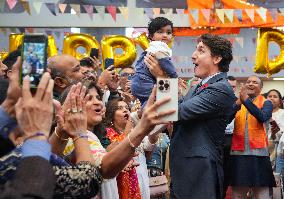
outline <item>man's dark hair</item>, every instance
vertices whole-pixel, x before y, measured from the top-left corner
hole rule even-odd
[[[235,81],[237,79],[233,76],[229,76],[226,78],[230,81]]]
[[[198,38],[198,42],[202,42],[210,49],[212,57],[213,56],[219,56],[222,58],[218,65],[220,71],[223,72],[228,72],[229,70],[229,65],[233,58],[232,51],[232,45],[229,40],[226,39],[215,35],[209,34],[204,34]]]
[[[148,27],[149,38],[152,38],[155,32],[156,32],[162,28],[168,25],[170,25],[172,30],[173,30],[173,24],[169,19],[162,17],[157,17],[153,19],[149,22]]]
[[[10,69],[11,71],[12,67],[17,60],[17,57],[21,56],[21,52],[20,47],[18,49],[9,53],[7,57],[3,60],[3,64],[5,64],[8,68],[9,71]]]

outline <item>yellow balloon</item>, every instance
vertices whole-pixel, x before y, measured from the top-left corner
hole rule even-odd
[[[0,60],[2,61],[7,57],[9,53],[4,51],[2,52],[0,52]]]
[[[142,34],[135,38],[134,37],[134,42],[140,46],[143,50],[146,50],[149,46],[150,41],[147,36],[146,33],[142,33]]]
[[[18,34],[12,33],[11,35],[10,33],[9,42],[9,52],[11,52],[17,50],[17,49],[22,43],[24,34]]]
[[[146,50],[149,46],[150,41],[147,36],[145,32],[143,33],[137,37],[133,39],[135,43],[139,45],[143,50]],[[174,38],[173,36],[169,44],[169,47],[172,48],[174,42]]]
[[[54,35],[48,35],[48,47],[47,51],[48,57],[50,57],[54,56],[58,54],[58,52],[55,40],[53,36]]]
[[[284,32],[274,29],[267,28],[263,28],[258,30],[257,42],[256,53],[256,60],[254,70],[254,72],[259,73],[268,73],[269,76],[277,73],[282,69],[284,68]],[[280,48],[280,52],[279,56],[272,60],[269,60],[268,54],[268,50],[269,42],[274,42],[278,44]]]
[[[134,42],[129,38],[124,36],[118,35],[111,35],[109,36],[104,36],[101,41],[102,54],[103,60],[105,60],[105,58],[113,58],[114,60],[114,66],[120,68],[121,68],[132,65],[136,58],[137,52],[136,53],[136,48]],[[121,48],[124,52],[121,54],[116,54],[115,51],[117,48]],[[104,61],[103,62],[103,69],[104,67]]]
[[[92,48],[99,48],[99,44],[95,37],[96,36],[91,36],[87,34],[77,33],[73,34],[70,34],[66,36],[65,36],[63,44],[63,54],[69,54],[73,56],[79,60],[85,57],[88,57],[90,54]],[[86,49],[86,53],[80,54],[82,53],[77,52],[77,48],[79,47],[83,47]]]
[[[9,39],[9,51],[11,52],[15,50],[22,44],[23,40],[23,38],[24,34],[17,34],[11,33]],[[52,35],[48,35],[48,47],[47,49],[48,53],[48,57],[50,57],[58,54],[57,47],[53,36]]]

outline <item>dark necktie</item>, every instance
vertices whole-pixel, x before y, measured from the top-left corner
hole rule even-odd
[[[198,84],[197,85],[194,91],[194,94],[197,92],[202,85],[202,82],[201,82]]]

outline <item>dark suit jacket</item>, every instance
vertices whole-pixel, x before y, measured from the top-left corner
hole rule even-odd
[[[179,105],[179,121],[175,123],[174,128],[173,136],[170,147],[170,164],[172,184],[171,187],[171,198],[186,199],[213,199],[222,197],[223,174],[222,163],[222,155],[224,140],[224,135],[225,129],[232,111],[232,106],[236,99],[232,89],[226,78],[226,73],[220,73],[210,79],[206,84],[207,87],[202,87],[198,89],[194,88],[181,101]]]
[[[50,199],[53,197],[53,193],[55,185],[55,177],[54,172],[52,167],[48,161],[38,156],[28,157],[22,159],[15,176],[14,179],[6,183],[4,187],[0,187],[0,199],[16,199],[29,198],[46,199]]]

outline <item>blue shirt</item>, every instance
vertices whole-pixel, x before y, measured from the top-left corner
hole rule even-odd
[[[6,113],[7,112],[3,109],[4,108],[0,106],[0,136],[1,136],[6,139],[8,139],[8,136],[11,131],[17,126],[17,122],[15,118],[13,118]]]
[[[49,161],[50,160],[51,152],[51,147],[49,143],[45,140],[41,140],[29,139],[25,141],[22,147],[22,152],[23,158],[33,156],[39,156]]]
[[[49,161],[51,154],[51,148],[50,144],[46,141],[42,140],[38,140],[30,139],[26,141],[25,141],[23,145],[23,157],[35,156],[39,156],[44,158]],[[0,105],[0,134],[3,138],[8,139],[9,133],[17,126],[17,122],[16,119],[9,116],[7,112]]]

